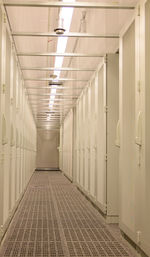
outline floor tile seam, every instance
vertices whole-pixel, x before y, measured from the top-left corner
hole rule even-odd
[[[54,207],[56,212],[57,222],[58,220],[58,226],[60,234],[60,236],[62,240],[62,247],[64,251],[65,257],[70,257],[70,255],[68,249],[67,244],[64,233],[63,228],[62,226],[60,217],[59,212],[57,205],[55,196],[53,190],[52,185],[50,179],[49,180],[49,185],[51,192],[52,198],[54,203]]]
[[[117,236],[117,240],[116,241],[122,245],[123,249],[125,248],[125,251],[130,255],[128,256],[132,256],[129,254],[133,254],[129,248],[126,244],[126,242],[122,239],[124,238],[118,237],[118,235],[115,236]],[[107,228],[113,238],[113,236],[114,232],[112,230],[106,223],[102,223],[106,226],[104,227]],[[97,216],[101,214],[97,213],[95,213],[99,211],[95,210],[94,209],[94,214]],[[91,207],[88,203],[89,207],[90,208],[94,208],[91,204]]]

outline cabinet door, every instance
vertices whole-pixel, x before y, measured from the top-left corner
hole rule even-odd
[[[90,193],[92,197],[95,197],[95,184],[96,170],[96,166],[95,157],[96,159],[95,150],[96,143],[95,136],[96,129],[95,118],[95,80],[94,78],[91,84],[91,107],[90,124]]]
[[[72,178],[72,157],[73,137],[73,114],[72,109],[68,114],[64,122],[63,129],[63,161],[64,165],[63,167],[63,171],[71,180]]]
[[[79,185],[80,179],[80,151],[79,149],[80,145],[79,141],[80,137],[79,130],[79,107],[77,104],[76,111],[76,181]]]
[[[3,173],[2,166],[3,168],[2,161],[3,158],[2,153],[2,105],[1,107],[2,103],[1,104],[2,100],[2,85],[0,88],[0,226],[2,225],[3,221]],[[0,7],[0,68],[2,65],[1,57],[2,51],[2,12]],[[0,82],[1,80],[1,75],[2,75],[0,70]]]
[[[140,198],[140,202],[138,204],[139,212],[141,216],[140,215],[140,220],[141,226],[139,229],[141,232],[141,245],[144,250],[147,254],[149,257],[150,255],[150,1],[147,1],[143,11],[143,24],[145,24],[145,61],[144,59],[145,65],[145,78],[143,78],[143,82],[145,79],[145,95],[143,99],[143,92],[141,92],[143,110],[145,110],[145,114],[144,116],[142,112],[142,120],[143,118],[145,124],[141,127],[146,129],[142,129],[142,137],[141,160],[142,162],[141,169],[139,172],[139,183],[140,187],[138,193]],[[144,27],[142,24],[141,32],[143,32]],[[144,69],[144,65],[141,65],[141,69]],[[141,49],[142,53],[144,45]],[[144,74],[144,70],[142,70],[142,74]]]
[[[107,57],[107,104],[108,108],[107,115],[107,215],[110,216],[118,216],[118,191],[119,185],[118,181],[119,171],[119,148],[115,146],[116,132],[116,128],[119,117],[119,55],[117,54],[108,54]]]
[[[120,120],[121,124],[120,141],[121,145],[120,150],[120,194],[119,192],[120,200],[120,225],[124,232],[133,237],[135,233],[135,190],[136,162],[135,158],[136,154],[135,137],[135,23],[133,22],[125,34],[122,39],[122,45],[121,58],[122,56],[120,68],[121,67],[120,73],[122,73],[120,89]]]
[[[88,128],[89,122],[88,117],[89,113],[88,96],[88,90],[87,88],[85,95],[85,151],[84,168],[84,183],[86,192],[88,192],[89,188],[89,159],[88,161],[89,155],[89,135],[88,131],[89,132]]]
[[[106,110],[105,112],[106,104],[106,65],[104,64],[101,68],[98,74],[98,95],[97,93],[98,101],[98,106],[97,121],[98,125],[97,146],[97,200],[103,212],[106,212]]]
[[[4,149],[4,220],[5,222],[7,218],[9,213],[10,203],[10,195],[9,193],[11,180],[10,182],[10,151],[9,144],[8,144],[10,141],[10,72],[11,48],[11,43],[7,29],[6,31],[6,54],[5,73],[5,81],[6,85],[5,92],[5,113],[6,125],[6,129],[7,133],[6,134],[7,140],[7,144],[5,144]]]

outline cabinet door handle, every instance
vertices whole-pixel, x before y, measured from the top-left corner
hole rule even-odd
[[[3,114],[2,121],[2,144],[4,145],[8,143],[7,134],[6,121],[5,117]]]
[[[138,115],[136,128],[136,132],[135,143],[140,146],[142,145],[142,115],[141,110]]]
[[[118,120],[116,130],[116,136],[115,145],[118,147],[120,147],[120,120]]]

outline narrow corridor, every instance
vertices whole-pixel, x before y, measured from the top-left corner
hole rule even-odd
[[[36,172],[33,175],[27,188],[27,190],[14,217],[3,242],[0,253],[0,257],[23,257],[32,256],[36,257],[63,256],[78,256],[76,257],[85,256],[134,256],[124,240],[111,228],[103,222],[99,213],[91,204],[77,189],[72,183],[59,172]]]

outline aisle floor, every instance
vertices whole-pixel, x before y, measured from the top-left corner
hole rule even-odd
[[[10,225],[0,249],[0,257],[52,257],[70,257],[111,256],[123,256],[135,256],[131,249],[118,232],[115,227],[106,224],[97,210],[92,205],[77,189],[68,179],[59,172],[35,172],[32,177],[28,186],[26,192]]]

